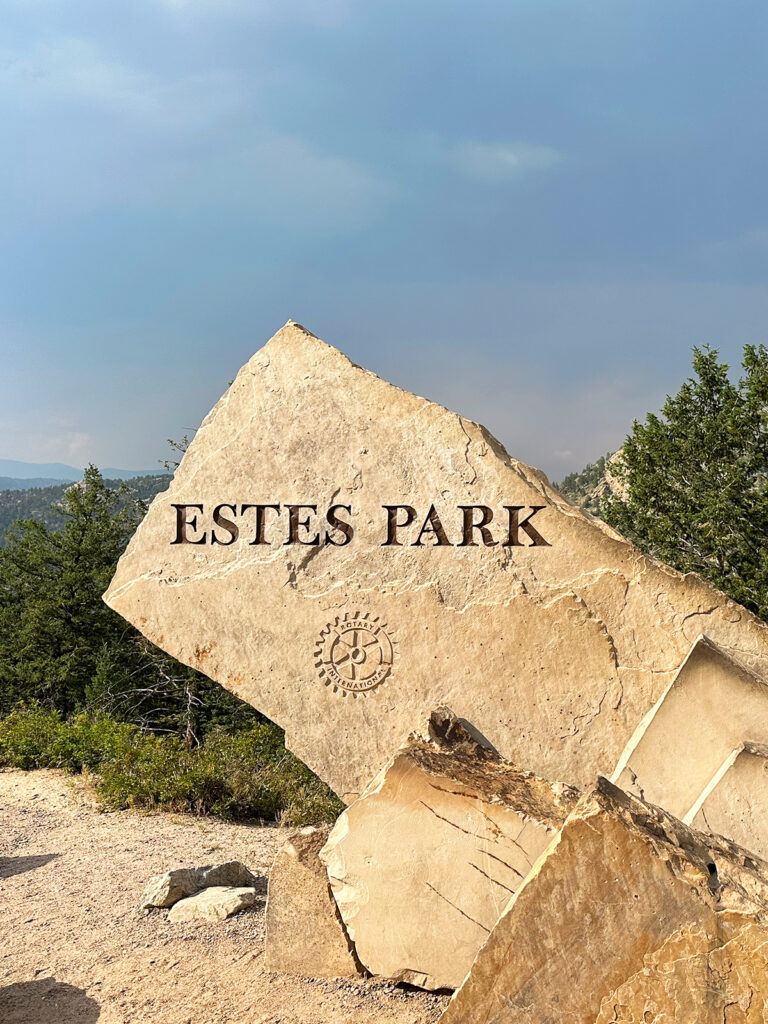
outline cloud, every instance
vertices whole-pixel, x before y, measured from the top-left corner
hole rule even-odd
[[[219,21],[228,16],[237,16],[250,21],[297,24],[304,23],[321,26],[336,24],[347,15],[350,8],[349,0],[268,0],[154,0],[155,5],[177,16],[194,17],[213,17]]]
[[[487,183],[501,183],[512,180],[531,172],[545,170],[562,161],[562,155],[552,147],[521,142],[505,142],[487,143],[472,141],[465,141],[454,146],[450,152],[450,160],[459,172],[470,178]]]
[[[345,156],[326,152],[302,139],[265,131],[257,141],[220,152],[189,168],[186,174],[173,182],[169,193],[155,196],[155,202],[199,210],[212,209],[219,215],[235,216],[238,220],[300,233],[342,235],[366,226],[378,217],[398,196],[397,186],[365,164]]]
[[[120,202],[149,213],[162,211],[196,218],[210,216],[297,232],[344,234],[368,225],[393,199],[398,189],[377,170],[352,157],[327,151],[299,137],[282,133],[259,122],[260,105],[254,98],[255,87],[235,72],[171,73],[163,76],[115,59],[84,38],[62,37],[0,60],[0,117],[4,106],[17,136],[15,161],[0,170],[0,185],[6,205],[16,213],[31,214],[38,220],[61,215],[75,217]],[[19,109],[46,122],[46,131],[34,130],[35,118],[19,119]],[[51,158],[55,154],[57,173],[51,174]]]
[[[52,414],[46,416],[44,425],[47,429],[19,427],[18,421],[8,423],[12,428],[9,436],[13,438],[13,447],[8,457],[35,462],[53,462],[60,461],[82,466],[91,459],[96,448],[96,442],[94,436],[87,432],[71,428],[67,421],[70,417]],[[4,432],[7,448],[9,435]]]
[[[0,187],[6,219],[31,216],[37,221],[58,217],[76,217],[118,202],[143,202],[184,174],[204,150],[208,139],[223,125],[237,119],[246,108],[250,91],[238,73],[227,70],[152,72],[117,59],[86,39],[69,36],[41,42],[22,51],[0,53],[0,117],[13,158],[0,166]]]
[[[28,108],[47,108],[71,105],[102,110],[140,124],[144,130],[160,129],[175,134],[203,128],[238,107],[243,98],[244,90],[239,76],[230,71],[183,74],[167,79],[124,63],[108,55],[86,39],[67,36],[36,45],[24,53],[3,52],[0,56],[0,79],[4,96],[15,95],[17,102]]]

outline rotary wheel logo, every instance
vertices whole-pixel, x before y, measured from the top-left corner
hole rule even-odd
[[[323,629],[317,642],[315,663],[322,681],[336,691],[341,690],[344,694],[365,695],[384,682],[391,672],[395,655],[395,643],[386,625],[378,618],[357,612],[353,615],[349,613],[337,618]]]

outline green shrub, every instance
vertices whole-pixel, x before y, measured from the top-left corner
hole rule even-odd
[[[0,764],[22,769],[57,767],[53,760],[53,753],[66,728],[57,712],[44,709],[36,704],[27,707],[19,706],[6,717],[0,720]]]
[[[138,729],[134,726],[105,717],[95,717],[85,713],[81,713],[68,722],[64,722],[52,750],[54,766],[70,772],[80,772],[86,769],[91,772],[97,772],[103,764],[121,756],[137,741]]]
[[[107,717],[83,713],[66,722],[55,712],[35,705],[17,708],[0,722],[0,764],[20,768],[59,768],[70,772],[91,771],[96,777],[96,790],[105,809],[140,808],[215,815],[229,820],[266,819],[293,825],[334,821],[344,806],[326,786],[284,747],[282,731],[270,723],[257,723],[235,735],[215,728],[197,748],[188,749],[176,737],[155,735]]]

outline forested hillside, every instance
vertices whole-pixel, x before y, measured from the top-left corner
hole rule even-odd
[[[607,462],[610,457],[610,453],[605,456],[599,457],[595,463],[590,463],[580,471],[570,473],[559,483],[555,482],[554,486],[572,503],[586,509],[594,514],[599,514],[599,502],[595,500],[595,494],[605,479],[606,467]]]
[[[0,555],[0,764],[23,768],[56,767],[98,774],[98,790],[106,806],[161,807],[233,817],[276,817],[296,823],[333,819],[342,807],[326,786],[284,748],[282,731],[229,691],[155,647],[101,601],[118,559],[144,513],[146,500],[168,485],[169,475],[133,479],[127,487],[105,479],[90,465],[81,482],[67,486],[4,493],[6,516],[26,515],[9,526]],[[51,497],[58,500],[53,510],[45,508]]]
[[[78,484],[64,483],[53,486],[0,490],[0,547],[6,544],[6,530],[15,519],[30,519],[44,524],[51,529],[60,529],[63,523],[63,516],[52,507],[60,503],[68,489]],[[159,493],[167,488],[171,479],[170,473],[137,477],[128,481],[106,479],[103,484],[111,490],[117,491],[124,487],[126,492],[123,500],[149,502]]]

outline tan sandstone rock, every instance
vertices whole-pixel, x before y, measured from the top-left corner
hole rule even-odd
[[[336,978],[360,976],[363,972],[355,957],[332,894],[326,870],[318,855],[328,838],[330,827],[306,827],[278,850],[270,874],[266,915],[265,957],[268,969],[305,977],[321,977]]]
[[[320,855],[327,867],[336,901],[360,961],[375,975],[432,989],[456,988],[508,902],[577,801],[578,793],[569,787],[554,786],[503,761],[496,753],[478,743],[446,708],[432,715],[424,738],[414,734],[362,796],[341,815]]]
[[[720,1024],[724,1021],[763,1021],[768,1007],[768,866],[726,840],[694,831],[660,809],[644,803],[601,779],[595,792],[583,798],[509,904],[440,1021],[446,1024],[599,1024],[639,1022],[659,1024]]]
[[[482,426],[381,380],[291,321],[249,360],[199,429],[167,491],[156,498],[119,564],[105,600],[156,644],[218,681],[285,728],[288,746],[349,802],[395,754],[401,741],[432,709],[444,703],[475,726],[506,758],[544,777],[590,786],[597,772],[610,773],[638,723],[662,694],[701,631],[755,668],[768,669],[768,627],[695,576],[685,577],[643,556],[610,529],[564,501],[541,473],[515,460]]]
[[[192,895],[209,886],[225,886],[250,887],[258,885],[258,880],[240,861],[230,861],[217,864],[178,869],[151,878],[145,887],[140,904],[141,908],[169,908],[181,899]]]
[[[765,677],[751,670],[706,637],[700,637],[661,698],[640,724],[622,756],[613,777],[620,787],[664,808],[687,823],[698,813],[706,795],[746,743],[768,743],[768,684]],[[761,820],[755,823],[759,834],[768,839],[768,817],[765,813],[766,800],[756,794],[756,807],[761,806]],[[740,780],[745,773],[743,762],[737,770]]]
[[[221,921],[234,914],[253,905],[256,900],[256,889],[249,887],[212,886],[179,901],[169,910],[168,919],[173,923],[181,923],[196,920]]]
[[[712,783],[698,800],[689,816],[695,828],[725,836],[764,859],[768,859],[768,747],[747,742],[741,749],[734,750]]]
[[[768,973],[765,949],[767,935],[765,927],[744,919],[742,914],[725,913],[696,927],[680,929],[657,950],[645,957],[642,968],[603,1000],[595,1024],[764,1024],[768,1014]]]

